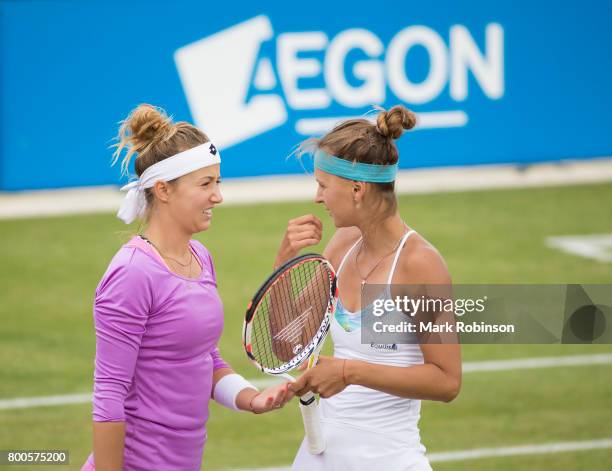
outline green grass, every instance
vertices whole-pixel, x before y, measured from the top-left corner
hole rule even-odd
[[[112,215],[95,215],[1,221],[0,270],[0,359],[0,398],[91,392],[94,340],[91,311],[94,290],[113,254],[129,236],[121,222]],[[582,234],[612,233],[612,184],[599,185],[403,196],[399,203],[404,219],[442,251],[455,283],[612,283],[611,265],[562,253],[544,246],[546,236]],[[505,372],[465,374],[460,398],[450,404],[423,402],[422,438],[430,452],[612,437],[612,367],[605,365]],[[243,375],[256,378],[257,373],[245,359],[240,346],[240,331],[245,305],[260,281],[268,274],[288,219],[311,212],[323,219],[326,241],[334,230],[323,209],[309,202],[250,206],[221,206],[215,213],[212,230],[198,235],[214,256],[220,291],[225,306],[226,326],[220,345],[224,357]],[[303,434],[296,406],[263,417],[232,413],[213,404],[205,460],[205,469],[289,464]],[[76,470],[91,448],[90,405],[66,406],[0,411],[0,448],[63,448],[71,450],[71,468]],[[612,457],[609,449],[548,455],[490,459],[434,464],[435,469],[604,469]],[[612,352],[611,345],[464,345],[463,360],[473,361],[493,359]],[[322,251],[323,244],[313,250]]]

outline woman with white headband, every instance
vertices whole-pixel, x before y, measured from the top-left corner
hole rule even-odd
[[[222,202],[219,152],[204,133],[185,121],[174,123],[162,111],[149,105],[140,105],[123,121],[114,161],[127,149],[121,168],[127,172],[131,157],[136,153],[135,168],[138,179],[122,188],[128,192],[117,216],[127,223],[142,217],[145,229],[140,235],[135,236],[116,253],[97,288],[94,306],[96,342],[93,406],[93,424],[94,451],[82,469],[102,471],[136,470],[193,471],[200,469],[208,416],[208,403],[210,398],[231,409],[263,413],[283,406],[293,395],[284,383],[261,392],[234,371],[220,356],[217,344],[223,328],[223,310],[216,287],[216,276],[211,256],[205,247],[191,236],[210,227],[214,207]]]
[[[334,347],[334,357],[322,357],[317,365],[288,387],[300,396],[309,391],[320,394],[320,413],[327,447],[321,455],[308,454],[304,441],[291,468],[295,471],[352,470],[422,471],[431,469],[421,443],[418,425],[421,400],[451,401],[458,393],[461,381],[460,347],[457,343],[427,344],[412,335],[409,343],[362,343],[361,333],[363,313],[370,309],[361,305],[364,285],[384,285],[388,297],[391,292],[390,285],[450,285],[451,280],[442,256],[425,238],[409,227],[399,214],[394,188],[399,156],[394,140],[416,124],[415,115],[401,105],[378,114],[375,125],[364,118],[344,121],[320,139],[306,141],[300,150],[313,152],[318,190],[314,201],[325,206],[337,229],[324,251],[324,255],[336,269],[339,296],[331,330]],[[297,255],[300,249],[320,243],[323,225],[315,216],[307,215],[290,221],[276,260],[277,267]]]

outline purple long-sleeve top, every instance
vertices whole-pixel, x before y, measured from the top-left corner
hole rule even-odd
[[[201,243],[191,240],[190,245],[202,268],[199,279],[191,279],[172,273],[149,243],[136,236],[115,254],[96,291],[94,309],[96,337],[96,353],[94,383],[93,420],[97,422],[125,421],[124,470],[199,470],[206,437],[206,425],[214,370],[228,366],[220,356],[217,346],[223,327],[223,309],[217,290],[215,272],[210,254]]]

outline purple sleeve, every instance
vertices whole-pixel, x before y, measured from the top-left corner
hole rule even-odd
[[[213,372],[221,368],[231,368],[231,366],[222,358],[220,353],[218,347],[215,347],[211,353],[211,356],[213,360]],[[216,285],[217,285],[216,274],[212,257],[209,251],[201,244],[200,245],[203,250],[205,257],[208,261],[211,274]]]
[[[108,270],[97,289],[94,306],[94,319],[96,334],[96,353],[94,378],[93,421],[125,421],[124,402],[131,384],[142,337],[146,329],[146,324],[152,302],[152,294],[146,273],[132,263],[114,267]]]
[[[215,371],[221,368],[231,368],[229,364],[222,358],[217,346],[211,351],[211,356],[213,360],[213,371]]]
[[[203,260],[208,263],[208,267],[212,276],[215,285],[217,285],[216,274],[212,257],[210,253],[205,246],[198,241],[196,241],[196,245],[197,245],[201,253]],[[222,368],[231,368],[229,364],[223,360],[217,346],[212,350],[211,355],[213,362],[213,371]]]

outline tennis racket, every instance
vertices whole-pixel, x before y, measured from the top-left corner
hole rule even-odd
[[[243,331],[243,343],[247,355],[259,370],[267,374],[284,377],[290,381],[295,379],[287,373],[307,361],[309,369],[316,364],[321,349],[330,327],[337,300],[336,277],[334,269],[326,259],[317,254],[306,254],[292,259],[276,270],[272,274],[259,289],[247,307]],[[300,407],[302,414],[309,453],[318,454],[324,452],[325,444],[318,413],[318,405],[314,393],[310,392],[300,398]]]

